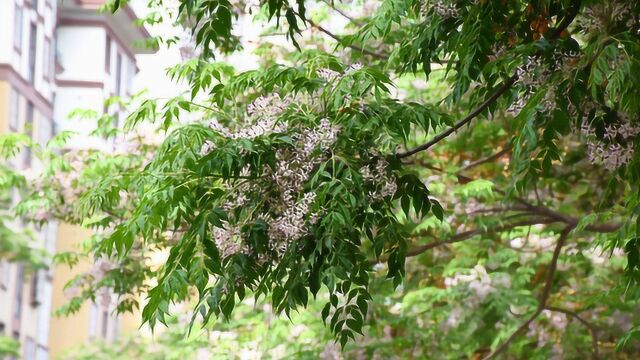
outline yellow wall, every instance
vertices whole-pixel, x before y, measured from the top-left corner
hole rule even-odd
[[[52,316],[50,326],[49,341],[50,359],[57,359],[67,350],[78,346],[84,343],[88,340],[89,309],[89,304],[84,304],[78,313],[68,317],[60,317]],[[54,311],[67,303],[69,298],[64,291],[64,287],[74,276],[90,269],[90,265],[86,262],[80,262],[71,269],[65,265],[59,265],[54,268],[52,299],[52,309]],[[78,251],[77,245],[92,234],[87,230],[67,224],[60,224],[58,230],[56,245],[56,253],[65,252],[69,251],[74,252]]]
[[[64,354],[79,347],[89,341],[90,303],[85,303],[77,313],[68,317],[52,317],[50,330],[49,341],[50,359],[64,359]],[[65,265],[57,265],[54,271],[52,308],[54,311],[67,303],[70,299],[69,295],[65,294],[64,287],[69,281],[79,274],[89,271],[92,267],[89,261],[81,261],[71,269]],[[77,252],[79,244],[91,236],[92,232],[79,226],[62,223],[58,228],[56,247],[56,252]],[[137,332],[140,322],[140,314],[135,312],[120,315],[119,322],[120,326],[119,337],[122,338]]]

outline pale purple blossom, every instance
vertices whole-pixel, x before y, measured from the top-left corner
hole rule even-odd
[[[213,233],[214,241],[219,252],[221,259],[224,259],[237,253],[246,251],[246,246],[242,242],[240,231],[237,227],[231,225],[227,222],[223,222],[224,228],[214,227]]]
[[[342,75],[338,72],[327,68],[321,68],[316,71],[316,72],[318,76],[327,82],[332,82],[337,79]]]
[[[397,185],[394,176],[388,174],[387,172],[388,162],[381,157],[376,163],[373,169],[369,166],[363,166],[359,171],[365,182],[373,183],[376,189],[368,194],[375,201],[394,195],[397,190]]]

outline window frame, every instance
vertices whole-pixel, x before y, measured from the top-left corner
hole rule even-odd
[[[19,53],[23,52],[22,51],[24,39],[24,10],[22,6],[14,2],[14,23],[13,46],[15,50]]]
[[[29,136],[29,138],[33,139],[33,133],[35,121],[35,107],[32,101],[27,101],[26,112],[25,116],[24,131],[25,135]],[[29,168],[32,163],[32,152],[30,147],[26,146],[25,145],[23,163],[24,168]]]
[[[106,40],[105,47],[105,59],[104,57],[105,65],[105,72],[108,74],[112,73],[111,72],[111,59],[112,45],[113,47],[112,41],[113,41],[108,33],[107,33],[105,37],[105,42]]]
[[[18,132],[20,128],[20,98],[21,94],[14,86],[10,86],[9,105],[9,113],[8,126],[9,130],[14,132]]]
[[[32,87],[35,83],[37,68],[37,54],[38,50],[37,43],[38,27],[36,22],[30,22],[29,31],[29,43],[28,56],[27,79],[29,83]]]

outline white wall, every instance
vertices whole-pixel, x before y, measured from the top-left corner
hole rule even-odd
[[[57,48],[60,55],[59,59],[64,71],[56,77],[60,80],[73,80],[103,82],[104,78],[104,60],[106,33],[104,28],[93,26],[64,26],[57,29]]]
[[[111,150],[110,144],[102,139],[88,136],[89,133],[96,128],[96,122],[92,120],[69,119],[68,114],[77,109],[93,110],[102,115],[104,100],[105,98],[103,89],[93,88],[69,87],[59,87],[56,94],[56,100],[54,108],[54,117],[58,131],[64,131],[66,130],[75,132],[79,134],[68,140],[69,147],[76,149],[99,149],[105,151]]]
[[[13,2],[4,0],[0,1],[0,63],[5,63],[9,62],[13,51],[13,39],[14,7]]]

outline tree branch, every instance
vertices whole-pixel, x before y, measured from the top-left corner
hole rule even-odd
[[[307,18],[303,18],[298,12],[293,12],[300,17],[312,27],[313,27],[324,33],[335,40],[342,44],[343,38],[331,32],[320,25]],[[390,58],[388,54],[378,53],[361,47],[353,44],[348,44],[344,45],[355,50],[371,56],[378,59],[386,59]]]
[[[436,247],[448,244],[451,244],[463,241],[473,237],[477,235],[498,233],[503,231],[510,230],[516,227],[543,224],[547,224],[557,222],[553,220],[544,218],[529,218],[529,219],[518,221],[491,229],[486,230],[482,229],[476,229],[463,232],[454,235],[447,239],[441,239],[407,250],[405,254],[407,258],[416,256]],[[371,264],[381,263],[387,261],[387,257],[384,256],[378,259],[373,259],[368,262]],[[417,236],[426,236],[429,234],[417,234]]]
[[[363,23],[362,22],[355,19],[334,5],[333,1],[326,0],[322,0],[322,2],[323,2],[328,5],[328,6],[346,19],[355,24],[362,27]]]
[[[413,149],[396,154],[398,158],[402,158],[407,157],[428,149],[453,133],[468,123],[483,112],[487,108],[492,104],[503,94],[513,86],[519,77],[515,73],[506,81],[484,102],[464,118],[448,129],[437,135],[431,140]],[[574,0],[569,6],[566,14],[558,27],[548,32],[546,38],[550,41],[556,40],[561,34],[571,23],[577,15],[581,4],[581,0]]]
[[[535,214],[547,217],[556,220],[553,222],[560,222],[575,228],[581,219],[567,215],[566,215],[541,205],[534,205],[522,198],[513,196],[512,199],[523,207],[521,208],[512,208],[515,210],[526,211],[531,214]],[[599,233],[609,233],[614,232],[620,229],[622,225],[621,223],[602,223],[598,224],[590,224],[585,226],[584,230]],[[473,181],[474,179],[467,176],[463,175],[458,172],[454,173],[448,172],[445,170],[429,164],[420,164],[426,168],[443,173],[456,176],[461,183],[465,183]],[[493,183],[493,190],[506,198],[509,198],[506,192],[498,188]]]
[[[592,341],[592,347],[593,359],[599,359],[599,349],[598,342],[597,331],[596,327],[592,324],[588,322],[583,318],[576,312],[563,308],[556,307],[552,306],[546,306],[545,309],[550,311],[562,313],[566,315],[570,316],[574,318],[585,326],[589,331],[591,335]]]
[[[503,155],[510,152],[512,147],[508,146],[506,147],[500,151],[487,157],[472,162],[460,169],[460,171],[466,171],[471,169],[475,167],[492,161],[499,158]]]
[[[444,139],[468,123],[480,114],[491,105],[503,94],[511,88],[511,87],[516,81],[518,77],[514,75],[506,81],[486,100],[479,106],[466,116],[466,117],[459,121],[451,127],[437,135],[431,140],[419,146],[405,152],[398,153],[395,155],[399,158],[404,158],[428,149]]]
[[[482,359],[487,360],[493,359],[505,351],[506,351],[509,346],[519,335],[523,331],[539,316],[546,307],[546,303],[549,298],[558,261],[561,250],[565,243],[568,235],[573,228],[572,226],[568,226],[561,232],[553,254],[552,259],[548,267],[544,287],[540,296],[538,306],[535,312],[522,324],[499,346],[492,352]]]

